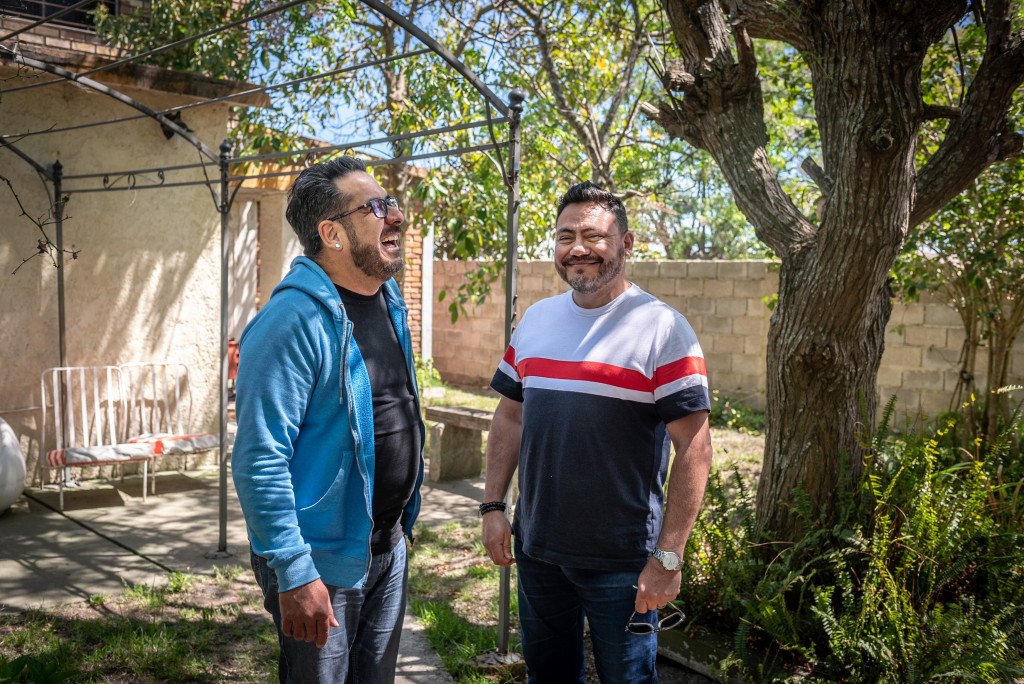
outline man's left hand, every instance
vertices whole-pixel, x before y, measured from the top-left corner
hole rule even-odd
[[[652,557],[648,561],[639,577],[637,585],[638,589],[635,604],[636,613],[642,614],[648,611],[663,608],[670,601],[676,599],[681,585],[681,570],[668,571],[664,569],[660,562]]]

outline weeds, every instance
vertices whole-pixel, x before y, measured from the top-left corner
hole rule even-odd
[[[195,583],[196,577],[187,573],[173,572],[168,576],[167,591],[173,594],[186,592],[190,590]]]

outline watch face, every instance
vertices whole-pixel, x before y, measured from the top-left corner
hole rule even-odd
[[[655,551],[655,556],[661,563],[666,570],[674,570],[678,568],[680,564],[679,556],[675,552],[667,551],[663,551],[659,549]]]

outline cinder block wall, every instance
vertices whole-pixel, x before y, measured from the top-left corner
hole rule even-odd
[[[778,288],[777,264],[769,261],[665,261],[629,263],[626,271],[630,280],[684,314],[698,335],[706,357],[711,388],[755,408],[764,409],[764,398],[767,338],[770,315],[768,301]],[[923,412],[931,415],[948,409],[957,378],[964,333],[958,314],[939,300],[929,298],[913,304],[896,303],[887,329],[886,348],[878,378],[880,405],[896,394],[898,414]],[[483,386],[487,385],[504,350],[504,280],[496,282],[487,303],[471,309],[453,325],[446,305],[469,271],[478,267],[472,262],[435,261],[434,300],[446,287],[450,291],[444,302],[434,305],[434,365],[448,383]],[[521,314],[535,301],[567,290],[549,260],[519,263],[517,309]],[[1010,383],[1024,385],[1024,339],[1018,339],[1011,362]],[[986,357],[979,353],[977,387],[985,387]]]

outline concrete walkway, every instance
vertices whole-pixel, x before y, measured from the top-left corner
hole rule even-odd
[[[149,585],[165,581],[168,570],[210,575],[216,566],[237,565],[248,567],[248,544],[243,518],[229,478],[228,482],[226,542],[229,558],[210,558],[219,542],[219,472],[214,469],[180,473],[158,473],[156,494],[142,504],[139,478],[126,478],[124,486],[101,483],[65,490],[65,512],[57,512],[57,490],[30,489],[0,520],[0,610],[15,611],[85,600],[97,594],[115,594],[124,590],[124,583]],[[423,486],[424,503],[420,520],[427,526],[438,526],[453,520],[474,521],[483,483],[482,479]],[[402,637],[397,682],[401,684],[438,684],[452,681],[416,620],[408,612]]]

